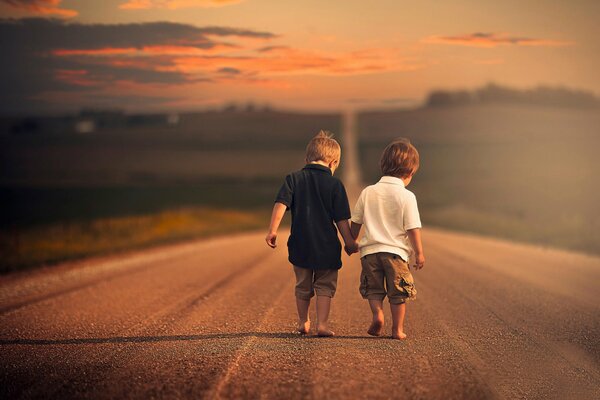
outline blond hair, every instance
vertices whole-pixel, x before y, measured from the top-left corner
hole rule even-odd
[[[419,167],[419,154],[416,148],[412,145],[408,139],[400,138],[391,142],[383,151],[380,162],[381,172],[385,175],[401,178],[409,177],[417,171]]]
[[[311,139],[306,148],[306,162],[308,163],[316,161],[323,161],[327,163],[334,161],[339,161],[341,154],[341,148],[338,142],[333,138],[333,134],[328,131],[321,130],[316,136]]]

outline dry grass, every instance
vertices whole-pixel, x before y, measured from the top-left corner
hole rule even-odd
[[[366,183],[375,183],[379,178],[378,162],[382,150],[389,141],[397,136],[407,136],[419,148],[421,165],[409,189],[416,194],[423,220],[426,224],[596,254],[600,254],[600,212],[600,187],[597,183],[597,177],[600,172],[600,159],[597,155],[600,144],[600,114],[597,110],[563,109],[548,107],[505,106],[450,107],[360,114],[361,163]]]
[[[600,233],[584,218],[573,215],[568,216],[564,215],[554,219],[550,219],[516,216],[478,210],[459,204],[429,210],[422,216],[426,225],[438,226],[450,229],[476,233],[494,237],[500,237],[515,241],[529,242],[545,246],[569,249],[592,254],[598,254],[598,243],[600,243]]]
[[[38,227],[33,227],[10,231],[0,231],[0,251],[1,255],[0,272],[7,272],[32,266],[87,256],[107,253],[190,238],[202,237],[264,227],[268,218],[264,211],[240,211],[211,208],[186,208],[145,215],[97,219],[87,222],[74,222]]]

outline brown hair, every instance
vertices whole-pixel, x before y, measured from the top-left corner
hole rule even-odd
[[[412,145],[408,139],[400,138],[391,142],[383,151],[380,161],[380,167],[383,174],[400,178],[405,178],[416,172],[419,167],[419,154],[416,148]]]
[[[339,161],[341,154],[341,149],[339,143],[333,138],[333,134],[328,131],[321,130],[316,136],[311,139],[306,148],[306,162],[309,163],[315,161],[323,161],[328,163],[335,160]]]

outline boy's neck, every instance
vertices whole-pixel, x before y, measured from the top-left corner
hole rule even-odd
[[[327,167],[330,171],[332,175],[334,174],[336,169],[336,165],[332,165],[332,163],[328,163],[324,161],[320,160],[316,161],[312,161],[307,164],[312,164],[321,165]]]
[[[402,181],[405,187],[409,185],[411,183],[412,179],[412,175],[407,177],[400,177],[391,175],[387,175],[398,179],[399,179]]]

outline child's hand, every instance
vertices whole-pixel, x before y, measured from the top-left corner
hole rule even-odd
[[[344,248],[346,252],[349,256],[353,254],[358,252],[358,243],[355,241],[353,241],[352,243],[346,244]]]
[[[415,264],[414,268],[417,270],[424,268],[425,258],[423,253],[417,253],[419,254],[415,254]]]
[[[269,232],[266,237],[265,240],[268,246],[269,246],[272,248],[276,248],[277,244],[276,245],[277,233],[275,232]]]

